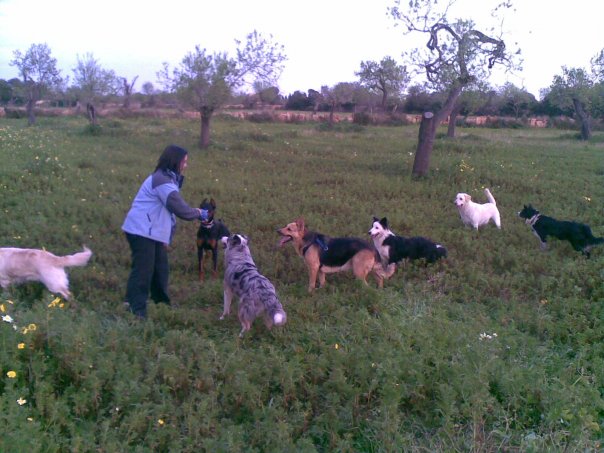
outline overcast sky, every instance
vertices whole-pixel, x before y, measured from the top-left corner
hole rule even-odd
[[[26,51],[32,43],[47,43],[63,75],[72,76],[77,57],[92,53],[101,66],[131,80],[138,75],[137,91],[146,80],[159,87],[156,76],[164,61],[175,67],[197,44],[211,52],[226,51],[233,54],[236,39],[242,40],[254,29],[284,45],[288,60],[279,82],[281,93],[286,95],[298,90],[319,89],[323,85],[355,81],[361,61],[376,60],[389,56],[400,62],[403,51],[425,44],[425,39],[406,35],[387,14],[387,7],[394,5],[394,0],[173,0],[169,1],[129,0],[0,0],[0,79],[10,79],[18,75],[15,67],[9,65],[14,50]],[[588,67],[590,59],[604,47],[603,0],[515,0],[515,11],[506,13],[504,27],[506,44],[510,47],[521,47],[524,70],[514,75],[495,75],[489,82],[497,86],[509,81],[539,97],[539,91],[549,86],[554,75],[560,73],[563,65],[571,67]],[[489,0],[458,0],[455,11],[459,17],[474,19],[478,27],[489,20],[482,10]]]

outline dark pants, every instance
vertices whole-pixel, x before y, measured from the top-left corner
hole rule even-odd
[[[127,284],[126,299],[132,312],[139,317],[145,318],[147,313],[147,299],[150,293],[152,300],[156,303],[161,302],[170,304],[170,299],[168,295],[168,284],[169,270],[166,246],[160,242],[140,236],[126,233],[126,237],[130,245],[132,261],[131,270]]]

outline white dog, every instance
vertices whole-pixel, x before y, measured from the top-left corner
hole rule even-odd
[[[496,201],[487,187],[484,192],[489,202],[484,204],[479,204],[472,201],[471,196],[465,193],[458,193],[454,201],[457,207],[463,223],[476,229],[492,220],[499,229],[501,228],[500,214],[496,205]]]
[[[72,266],[85,266],[93,253],[85,246],[83,251],[69,256],[57,256],[44,250],[34,249],[8,248],[0,248],[0,286],[5,289],[12,284],[18,284],[30,281],[38,281],[44,284],[50,292],[61,295],[67,300],[70,296],[68,278],[64,268]]]

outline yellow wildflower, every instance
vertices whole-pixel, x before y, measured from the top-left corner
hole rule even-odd
[[[30,324],[29,324],[27,328],[31,331],[35,331],[37,328],[36,324],[32,323]]]
[[[159,426],[163,426],[165,423],[163,419],[158,419],[158,424]]]
[[[48,306],[50,308],[56,307],[56,306],[61,304],[61,300],[60,297],[56,297]]]
[[[17,346],[18,349],[25,349],[25,343],[19,343]]]
[[[0,312],[4,313],[6,310],[4,304],[0,304]]]
[[[11,370],[6,373],[8,378],[9,378],[13,379],[16,378],[16,374],[17,375],[15,371]]]

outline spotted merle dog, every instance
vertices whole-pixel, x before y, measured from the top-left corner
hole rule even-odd
[[[238,312],[238,317],[242,327],[239,337],[242,337],[246,331],[250,330],[253,321],[259,316],[263,316],[266,327],[270,329],[274,325],[284,325],[288,317],[280,302],[273,285],[269,280],[259,272],[250,253],[247,235],[234,234],[228,238],[222,238],[225,249],[224,298],[224,305],[221,320],[229,315],[233,296],[239,297]]]

